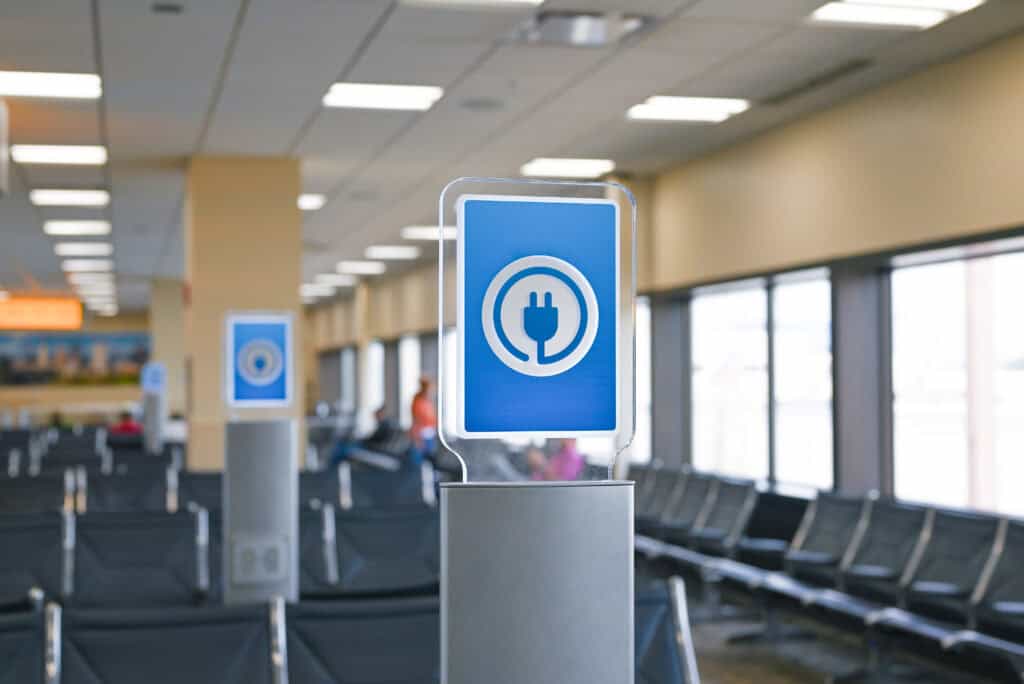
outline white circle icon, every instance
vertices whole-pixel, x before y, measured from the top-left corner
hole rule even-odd
[[[238,353],[236,365],[239,373],[246,382],[255,386],[267,386],[276,381],[281,375],[284,368],[283,355],[278,345],[271,341],[263,339],[256,339],[245,343]]]
[[[597,335],[599,319],[596,295],[588,280],[579,270],[566,261],[554,257],[538,255],[517,259],[503,268],[489,284],[483,300],[482,320],[485,337],[491,349],[506,366],[520,373],[535,377],[549,377],[564,373],[579,363],[589,352]]]

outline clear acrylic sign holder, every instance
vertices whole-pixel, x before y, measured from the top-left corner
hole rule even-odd
[[[445,684],[538,684],[630,684],[634,683],[633,484],[623,479],[635,430],[635,371],[636,203],[628,189],[616,183],[482,178],[459,178],[445,187],[439,199],[438,410],[441,459],[448,457],[459,466],[461,481],[441,485],[441,681]],[[528,231],[512,204],[591,203],[616,207],[617,271],[610,280],[616,288],[614,411],[604,401],[592,414],[576,410],[574,425],[542,424],[543,430],[479,429],[487,420],[468,417],[472,411],[487,414],[480,406],[459,404],[470,382],[487,382],[487,366],[462,363],[465,330],[452,329],[476,316],[491,350],[509,368],[523,367],[525,375],[561,374],[599,353],[603,320],[595,322],[589,308],[608,288],[607,272],[593,288],[564,262],[526,248],[518,254],[506,244],[476,244],[474,253],[489,265],[471,276],[474,263],[460,264],[461,240],[450,239],[467,197],[493,200],[494,225]],[[513,396],[522,383],[503,369],[492,386],[499,403],[475,385],[473,400],[488,404],[493,420],[535,408]],[[600,465],[584,469],[572,482],[558,479],[565,471],[549,467],[572,438],[579,453],[591,455]],[[544,229],[574,231],[571,238],[586,247],[585,222],[564,226],[546,220]],[[555,276],[551,287],[515,290],[517,284],[536,274]],[[552,307],[569,317],[565,330],[552,319]],[[546,397],[542,388],[536,402],[570,401],[565,396]],[[516,302],[507,319],[502,302]],[[600,252],[604,243],[595,238],[592,251]],[[470,344],[482,345],[477,329]],[[536,344],[532,357],[521,349]]]

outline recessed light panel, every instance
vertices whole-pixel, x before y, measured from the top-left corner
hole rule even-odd
[[[987,0],[842,0],[846,2],[865,5],[878,5],[894,7],[934,9],[960,14],[972,10],[985,3]]]
[[[378,275],[386,272],[386,266],[383,262],[377,261],[351,260],[342,260],[337,265],[337,271],[342,274],[357,275]]]
[[[744,99],[699,97],[654,96],[649,98],[644,103],[631,107],[626,114],[629,119],[640,120],[671,121],[707,123],[720,123],[750,108],[750,102]]]
[[[452,8],[480,7],[493,8],[530,7],[541,5],[545,0],[402,0],[401,4],[411,6],[445,7]]]
[[[418,247],[405,245],[380,245],[367,248],[364,255],[369,259],[384,260],[412,260],[417,259],[420,255],[420,250]]]
[[[614,170],[615,164],[612,160],[602,159],[556,158],[537,158],[521,166],[521,172],[523,176],[532,177],[539,177],[585,179],[597,178],[609,173]]]
[[[101,79],[96,74],[5,71],[0,71],[0,96],[81,99],[98,99],[102,93]]]
[[[429,110],[443,95],[443,89],[435,86],[355,83],[335,83],[323,98],[323,106],[342,108],[417,111]]]
[[[102,257],[112,255],[113,251],[112,245],[108,243],[99,243],[84,242],[80,243],[57,243],[55,246],[55,252],[57,256],[64,257]]]
[[[356,276],[337,273],[327,273],[315,276],[314,280],[316,284],[337,287],[351,287],[355,285],[357,281]]]
[[[53,220],[44,222],[44,232],[48,235],[58,237],[71,237],[104,236],[111,232],[111,226],[109,222],[100,220]]]
[[[299,196],[297,201],[297,205],[300,210],[307,211],[315,211],[321,209],[325,203],[326,197],[322,194],[318,194],[306,193]]]
[[[108,272],[112,270],[113,264],[112,260],[102,259],[69,259],[62,262],[62,269],[66,272]]]
[[[439,237],[439,228],[435,225],[414,225],[404,227],[401,232],[402,238],[411,241],[438,241]],[[442,230],[444,240],[454,240],[457,235],[457,229],[452,226],[445,226]]]
[[[333,296],[335,291],[334,287],[322,284],[307,283],[300,286],[300,296],[305,297],[326,297]]]
[[[37,206],[68,206],[91,207],[105,207],[109,202],[109,193],[105,190],[81,190],[59,189],[38,189],[30,191],[30,201]]]
[[[107,160],[107,149],[102,146],[80,145],[12,145],[10,149],[11,157],[16,163],[25,164],[70,165],[104,165]]]
[[[925,7],[913,7],[884,4],[874,4],[859,2],[845,2],[841,1],[828,3],[814,12],[810,17],[813,22],[828,24],[872,26],[886,28],[900,28],[925,29],[933,27],[955,15],[951,11]]]

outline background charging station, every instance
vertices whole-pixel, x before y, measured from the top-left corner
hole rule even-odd
[[[620,455],[627,450],[634,432],[633,341],[636,260],[623,258],[623,242],[635,256],[635,201],[620,184],[470,179],[453,180],[440,196],[440,226],[458,226],[455,246],[439,240],[439,331],[456,319],[455,350],[448,350],[439,333],[439,383],[457,382],[456,406],[446,406],[443,391],[439,402],[440,440],[463,464],[463,482],[442,484],[441,681],[447,684],[538,684],[631,684],[634,680],[633,483],[610,479],[563,482],[490,483],[476,480],[459,450],[486,448],[487,440],[601,436],[616,440]],[[446,281],[446,250],[454,266],[454,303],[445,303],[452,284]]]

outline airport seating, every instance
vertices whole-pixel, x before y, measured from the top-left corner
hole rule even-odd
[[[129,515],[114,513],[91,513],[77,517],[74,551],[74,583],[70,601],[75,607],[124,607],[193,605],[201,601],[209,587],[206,511],[171,513],[136,512]]]
[[[129,472],[87,476],[78,486],[85,486],[85,511],[92,512],[168,511],[168,479],[174,477],[164,468],[136,468]]]
[[[304,471],[299,473],[299,499],[300,505],[305,505],[314,500],[324,502],[337,503],[339,495],[339,486],[337,470],[333,469],[318,471]]]
[[[648,525],[660,519],[666,507],[670,502],[677,487],[685,485],[685,475],[677,470],[661,468],[654,470],[650,475],[651,480],[643,499],[637,500],[636,505],[636,520],[641,526]]]
[[[671,578],[668,583],[663,582],[645,587],[643,591],[637,591],[634,617],[635,633],[636,683],[641,684],[700,684],[687,608],[686,588],[679,578]]]
[[[722,479],[718,483],[713,501],[709,506],[707,514],[699,528],[694,529],[691,534],[692,544],[696,550],[722,556],[732,556],[734,551],[750,520],[758,499],[758,492],[753,481]]]
[[[45,682],[44,675],[46,643],[46,617],[43,611],[39,609],[0,614],[0,684],[41,684]]]
[[[24,597],[33,588],[41,589],[47,596],[56,597],[65,593],[70,585],[69,573],[72,561],[68,550],[74,537],[74,516],[69,513],[48,512],[27,514],[0,514],[0,597]]]
[[[336,585],[324,588],[324,593],[336,595],[377,595],[436,592],[439,583],[440,559],[439,518],[437,512],[431,509],[399,509],[395,510],[337,511],[335,517],[335,528],[338,572],[338,581]]]
[[[222,507],[223,487],[223,474],[219,472],[196,472],[182,471],[177,476],[175,491],[172,497],[176,502],[177,509],[185,509],[191,503],[208,510],[218,510]]]
[[[312,504],[307,504],[300,510],[299,521],[299,582],[300,594],[306,595],[327,592],[338,582],[338,561],[335,528],[335,507],[329,503],[321,503],[319,499],[314,499]]]
[[[60,659],[62,663],[61,684],[178,684],[185,682],[228,684],[270,684],[283,681],[283,674],[274,670],[284,668],[283,645],[283,603],[267,605],[116,610],[64,610]]]
[[[393,471],[382,470],[368,467],[352,467],[346,463],[339,465],[340,508],[388,508],[406,506],[421,507],[426,505],[422,468],[408,467]],[[430,487],[433,492],[432,481]]]
[[[667,510],[658,525],[652,530],[653,535],[684,547],[687,543],[693,530],[702,527],[715,497],[718,484],[717,479],[708,475],[694,472],[690,474],[686,481],[682,496]]]
[[[36,477],[23,477],[0,480],[0,513],[21,512],[34,512],[72,510],[74,506],[75,478],[72,471],[68,470],[61,473],[41,475]]]
[[[289,684],[339,684],[353,682],[364,684],[423,684],[440,681],[440,622],[438,597],[428,596],[396,599],[318,602],[303,602],[287,607],[287,643]]]
[[[979,630],[1003,639],[1024,643],[1024,521],[1011,520],[1007,524],[1001,555],[993,570],[986,590],[977,597],[974,613],[974,623]]]

